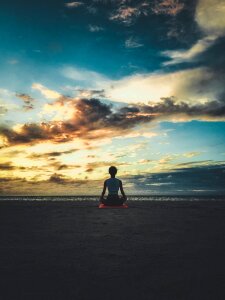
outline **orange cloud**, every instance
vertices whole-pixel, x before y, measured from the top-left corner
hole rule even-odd
[[[148,121],[148,117],[144,116],[139,116],[137,113],[139,108],[122,108],[121,110],[114,112],[110,106],[103,103],[96,99],[70,99],[64,97],[53,103],[52,105],[56,105],[60,102],[63,106],[65,102],[71,110],[71,118],[65,121],[55,121],[36,123],[28,123],[14,128],[14,129],[3,127],[1,130],[1,134],[5,140],[5,145],[22,144],[32,144],[44,141],[51,141],[54,143],[61,143],[70,141],[75,138],[90,139],[97,139],[107,137],[111,137],[119,135],[131,129],[138,123]]]
[[[183,102],[179,102],[175,97],[167,98],[162,98],[160,102],[153,104],[136,104],[115,109],[110,105],[105,104],[96,99],[73,99],[64,97],[57,100],[52,104],[57,106],[60,101],[62,106],[66,105],[70,111],[70,118],[62,121],[53,121],[37,123],[29,123],[11,128],[3,127],[0,134],[2,137],[5,146],[20,144],[35,144],[41,142],[49,141],[53,143],[64,143],[79,138],[85,140],[91,140],[116,137],[130,133],[136,125],[162,119],[167,120],[172,118],[178,121],[184,120],[199,119],[213,120],[217,119],[221,120],[225,118],[225,106],[222,102],[214,101],[193,105]]]
[[[163,0],[159,2],[159,1],[156,2],[154,7],[152,9],[153,12],[157,14],[164,14],[168,15],[175,16],[182,11],[184,7],[184,3],[181,3],[177,0]]]

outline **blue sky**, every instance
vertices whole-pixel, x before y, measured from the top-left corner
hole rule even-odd
[[[127,193],[162,194],[186,194],[225,193],[223,187],[225,152],[224,118],[225,114],[225,63],[223,54],[225,49],[225,23],[224,18],[225,6],[222,0],[200,0],[196,1],[168,0],[151,1],[113,0],[78,1],[47,0],[43,2],[19,0],[2,3],[0,14],[0,78],[0,156],[0,191],[3,195],[20,194],[71,194],[100,193],[102,182],[107,176],[109,165],[118,165],[118,176],[126,182]],[[194,182],[197,173],[199,177],[199,189]]]

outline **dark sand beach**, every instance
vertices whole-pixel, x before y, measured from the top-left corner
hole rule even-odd
[[[225,299],[225,201],[201,201],[195,202],[181,201],[168,202],[133,201],[129,203],[129,209],[97,209],[97,202],[8,201],[0,200],[0,280],[1,284],[0,299],[24,299],[105,299],[154,299],[192,299],[210,299],[214,300]]]

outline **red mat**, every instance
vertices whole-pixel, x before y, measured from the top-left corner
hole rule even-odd
[[[99,208],[128,208],[128,205],[127,204],[119,205],[106,205],[101,203],[100,205],[99,203]]]

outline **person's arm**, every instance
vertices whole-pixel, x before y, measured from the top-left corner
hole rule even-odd
[[[122,181],[120,180],[119,184],[121,193],[124,199],[127,200],[127,198],[123,189]]]
[[[105,180],[102,193],[100,199],[100,201],[103,200],[104,194],[105,196],[106,188],[106,182]]]

